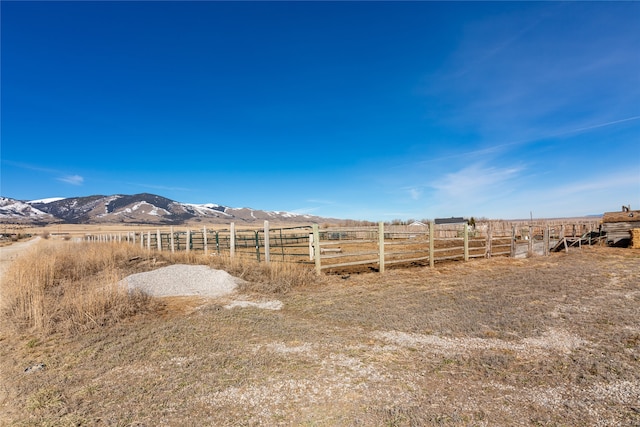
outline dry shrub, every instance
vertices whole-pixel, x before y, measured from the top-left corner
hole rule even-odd
[[[238,287],[243,292],[277,293],[282,294],[286,293],[294,288],[315,284],[319,279],[313,270],[307,266],[291,263],[273,262],[269,264],[252,261],[225,260],[226,268],[229,273],[241,278],[246,281]]]
[[[71,332],[111,324],[119,320],[152,307],[152,299],[139,293],[131,293],[116,284],[125,274],[123,268],[129,259],[135,257],[136,249],[127,245],[54,242],[42,242],[14,261],[2,281],[1,287],[2,297],[1,315],[4,321],[18,330],[34,330],[46,334],[56,332]]]
[[[320,279],[311,267],[301,264],[278,262],[258,262],[254,259],[239,257],[232,258],[228,256],[213,256],[205,255],[201,252],[192,251],[171,254],[168,260],[172,263],[201,264],[208,265],[213,268],[223,270],[236,277],[242,279],[246,282],[240,286],[240,291],[245,292],[274,293],[283,294],[294,288],[316,284]],[[165,253],[156,253],[164,256]]]

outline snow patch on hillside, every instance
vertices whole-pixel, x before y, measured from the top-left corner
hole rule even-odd
[[[190,209],[198,215],[203,216],[208,216],[212,215],[216,216],[223,215],[229,217],[233,216],[223,211],[227,208],[220,205],[211,203],[203,204],[198,204],[182,203],[180,204],[189,209]]]
[[[26,203],[8,198],[0,197],[0,217],[29,218],[50,217],[50,215],[37,209]]]
[[[135,211],[140,210],[141,213],[156,216],[161,216],[171,214],[167,210],[158,207],[145,201],[137,203],[130,210]]]
[[[62,197],[51,197],[53,198],[48,198],[33,200],[26,202],[29,204],[47,204],[61,200],[65,199]]]
[[[311,216],[309,215],[283,211],[275,211],[274,213],[285,218],[293,218],[300,217],[307,218],[311,218]]]

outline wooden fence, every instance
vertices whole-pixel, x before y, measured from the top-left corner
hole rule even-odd
[[[586,236],[587,242],[591,244],[590,236],[598,229],[598,220],[573,224],[564,224],[560,221],[529,224],[522,222],[488,221],[471,228],[467,224],[447,225],[436,225],[432,222],[426,225],[410,226],[390,226],[380,223],[375,227],[336,228],[324,229],[314,226],[313,245],[316,271],[328,270],[335,272],[345,271],[356,266],[365,266],[374,267],[382,273],[388,265],[428,265],[432,268],[436,262],[455,260],[467,261],[473,258],[489,258],[493,256],[527,257],[535,254],[549,255],[551,249],[566,237],[575,237],[577,242],[582,242],[581,236]]]
[[[549,221],[530,224],[523,222],[489,221],[478,223],[473,228],[465,224],[449,225],[436,225],[432,222],[426,225],[410,226],[386,225],[380,222],[377,226],[320,228],[319,225],[271,229],[267,220],[261,229],[237,229],[232,222],[229,229],[209,230],[205,227],[197,230],[160,229],[113,234],[87,235],[87,239],[93,241],[125,241],[149,250],[168,251],[201,251],[208,255],[217,256],[241,257],[267,263],[274,262],[292,262],[313,265],[318,273],[325,271],[336,273],[356,269],[372,269],[383,272],[388,265],[428,265],[432,267],[438,262],[454,260],[467,261],[474,258],[489,258],[495,256],[523,257],[535,254],[548,255],[551,248],[568,236],[582,241],[581,236],[589,236],[587,242],[591,245],[591,237],[598,228],[598,220],[570,224]]]
[[[195,230],[191,229],[183,230],[161,229],[105,234],[91,234],[86,236],[87,240],[96,241],[119,241],[139,245],[142,249],[175,252],[201,251],[208,255],[252,258],[260,262],[283,261],[288,262],[305,261],[309,262],[309,238],[312,228],[309,226],[271,229],[266,221],[263,229],[236,229],[235,224],[231,223],[229,229],[217,230],[204,228]]]

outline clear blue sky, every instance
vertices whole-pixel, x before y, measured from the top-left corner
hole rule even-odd
[[[25,200],[42,198],[151,192],[179,201],[297,212],[330,217],[376,220],[462,216],[508,218],[575,216],[617,210],[624,204],[640,210],[640,2],[500,2],[496,3],[378,2],[1,2],[1,196]]]

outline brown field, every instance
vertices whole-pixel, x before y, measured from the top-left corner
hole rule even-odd
[[[61,252],[53,250],[54,262],[43,254],[17,260],[2,280],[2,329],[0,333],[0,425],[109,425],[126,426],[185,425],[420,426],[519,425],[580,426],[640,426],[640,251],[629,249],[586,247],[544,257],[523,259],[497,258],[435,264],[436,268],[389,269],[385,274],[372,273],[314,276],[300,270],[207,259],[195,254],[155,254],[113,244],[94,244],[104,249],[82,249],[82,257],[59,242]],[[248,308],[224,309],[219,301],[182,298],[155,300],[138,296],[126,298],[117,293],[95,292],[127,273],[150,269],[168,262],[214,263],[250,281],[241,292],[284,302],[280,312]],[[95,296],[78,304],[82,290]],[[35,306],[49,308],[25,316]],[[44,369],[24,372],[42,362]],[[31,294],[19,288],[34,286]]]
[[[105,224],[54,224],[39,226],[8,224],[0,224],[0,232],[40,235],[47,234],[55,236],[60,236],[67,235],[75,237],[81,237],[90,234],[98,234],[121,233],[147,231],[155,232],[158,228],[167,232],[171,226],[169,225],[157,225],[127,224],[123,223],[113,224],[103,223]],[[231,223],[209,223],[204,221],[202,222],[192,222],[173,226],[174,231],[200,230],[204,227],[210,230],[216,230],[229,229]],[[262,229],[264,226],[263,222],[247,223],[236,221],[236,229],[241,230]],[[269,225],[273,228],[286,227],[293,227],[310,224],[277,222],[271,221]]]

